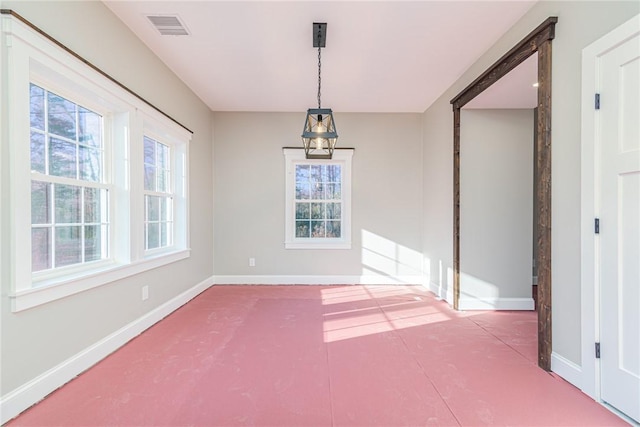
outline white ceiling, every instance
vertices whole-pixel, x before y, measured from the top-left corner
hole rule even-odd
[[[137,1],[103,1],[147,45],[214,111],[269,111],[280,112],[301,111],[317,106],[317,51],[312,44],[312,22],[328,22],[326,48],[322,48],[322,105],[338,112],[423,112],[449,87],[533,5],[535,1],[274,1]],[[151,15],[178,15],[191,33],[187,36],[161,36],[145,17]]]

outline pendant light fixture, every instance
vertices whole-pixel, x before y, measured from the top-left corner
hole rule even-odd
[[[321,108],[321,48],[325,47],[326,43],[326,35],[327,23],[313,23],[313,47],[318,47],[318,90],[317,94],[318,108],[314,108],[308,109],[303,130],[302,137],[305,153],[307,159],[331,159],[335,146],[338,137],[331,108]]]

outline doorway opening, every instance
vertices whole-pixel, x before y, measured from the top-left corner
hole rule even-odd
[[[550,17],[540,25],[455,97],[451,101],[454,115],[453,132],[453,216],[453,303],[454,309],[459,309],[460,292],[460,212],[460,142],[461,108],[532,55],[538,55],[538,95],[536,123],[535,162],[537,171],[535,201],[537,207],[536,216],[536,248],[538,336],[538,366],[547,371],[551,371],[551,81],[552,41],[555,35],[555,26],[558,17]]]

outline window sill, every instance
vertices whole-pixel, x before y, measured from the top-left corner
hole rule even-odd
[[[72,277],[68,276],[35,282],[32,288],[18,291],[11,295],[12,312],[17,312],[25,310],[109,283],[187,258],[190,256],[190,249],[184,249],[175,252],[147,258],[128,264],[119,264],[115,263],[104,266],[98,270],[92,270]]]
[[[321,250],[344,249],[346,250],[351,249],[351,242],[342,242],[338,241],[328,242],[319,242],[285,242],[285,249],[310,249]]]

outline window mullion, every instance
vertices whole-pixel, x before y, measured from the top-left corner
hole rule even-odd
[[[43,174],[38,172],[31,172],[31,176],[32,180],[47,182],[55,184],[69,185],[81,187],[103,189],[111,189],[112,185],[108,183],[97,182],[93,181],[84,181],[66,177],[59,177],[59,176]]]
[[[160,178],[159,169],[160,171],[159,165],[159,161],[161,148],[159,142],[155,140],[154,145],[154,159],[155,165],[154,163],[155,175],[155,185],[153,190],[157,192],[160,187],[160,181],[159,183]]]
[[[56,207],[55,188],[56,184],[52,183],[50,184],[51,196],[50,194],[51,203],[51,225],[50,245],[51,269],[56,269],[56,231],[56,220],[57,222]]]
[[[74,110],[75,132],[75,142],[74,140],[75,145],[76,159],[75,158],[76,166],[76,179],[80,180],[81,176],[80,169],[80,146],[79,141],[80,137],[79,132],[79,110],[78,105],[74,105]]]
[[[51,269],[55,269],[57,267],[56,262],[56,231],[57,233],[56,225],[54,222],[51,228],[50,244],[51,246],[50,257],[51,255]]]
[[[85,219],[85,208],[86,210],[85,201],[85,191],[84,187],[81,187],[80,196],[80,225],[81,247],[81,263],[86,263],[85,255],[86,241],[84,221]]]
[[[167,192],[151,191],[148,190],[143,193],[146,195],[158,197],[166,197],[173,198],[175,194]]]
[[[49,102],[46,90],[44,93],[44,104],[43,102],[44,107],[43,114],[45,115],[44,120],[44,135],[43,135],[45,143],[45,151],[44,155],[45,159],[45,174],[49,175],[50,171],[50,150],[49,143],[50,145],[49,136],[49,125],[48,114]]]

